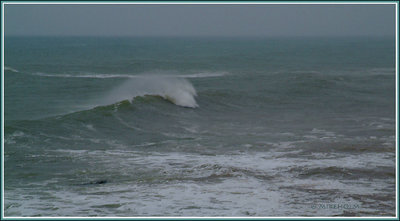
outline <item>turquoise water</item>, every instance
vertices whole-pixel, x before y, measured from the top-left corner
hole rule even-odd
[[[394,40],[389,38],[93,38],[7,37],[5,41],[4,101],[5,131],[5,216],[322,216],[393,216],[395,212],[395,64]],[[358,205],[356,209],[318,209],[313,206],[327,203]]]

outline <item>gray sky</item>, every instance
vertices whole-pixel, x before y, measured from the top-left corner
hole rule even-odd
[[[5,35],[32,35],[93,36],[361,36],[395,36],[395,5],[5,5]]]

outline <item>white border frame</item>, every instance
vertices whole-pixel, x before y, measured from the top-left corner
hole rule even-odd
[[[126,220],[139,219],[162,220],[190,219],[195,220],[211,219],[216,220],[233,220],[237,219],[244,220],[286,219],[296,220],[307,219],[316,219],[331,220],[335,219],[370,220],[397,220],[399,207],[398,194],[398,179],[399,175],[398,166],[398,150],[399,144],[398,139],[399,133],[398,128],[399,124],[398,119],[398,74],[399,76],[398,63],[399,56],[398,47],[398,25],[399,15],[398,17],[399,2],[395,1],[359,2],[361,1],[337,2],[333,1],[317,2],[319,1],[311,2],[304,1],[294,2],[256,2],[252,1],[244,2],[229,2],[209,1],[199,2],[193,1],[177,2],[173,1],[169,2],[158,1],[140,2],[99,2],[91,1],[69,2],[54,2],[50,1],[46,2],[40,1],[36,2],[28,1],[21,1],[15,2],[1,1],[2,20],[1,47],[2,51],[1,70],[1,124],[2,128],[1,133],[1,173],[1,182],[2,186],[1,193],[1,219],[8,220],[47,220],[80,219],[88,219],[92,220],[107,219]],[[396,165],[395,190],[396,208],[395,217],[306,217],[308,216],[300,217],[5,217],[4,214],[4,132],[4,59],[4,32],[5,34],[4,11],[5,5],[394,5],[395,7],[395,66],[395,81],[396,85],[395,100],[396,108],[395,118],[396,124],[395,133]]]

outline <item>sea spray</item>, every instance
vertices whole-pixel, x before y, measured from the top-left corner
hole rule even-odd
[[[112,91],[104,100],[104,105],[109,104],[115,103],[123,100],[127,100],[132,101],[135,97],[147,95],[151,95],[160,96],[169,101],[179,106],[185,107],[189,107],[193,108],[198,107],[195,97],[197,94],[195,89],[190,82],[185,79],[181,78],[170,77],[154,75],[150,75],[148,76],[144,76],[140,78],[130,79],[125,82],[121,85]]]

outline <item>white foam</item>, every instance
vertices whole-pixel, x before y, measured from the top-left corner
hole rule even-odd
[[[16,143],[15,139],[19,137],[26,136],[26,134],[21,131],[15,131],[14,133],[6,137],[5,138],[5,144],[12,144]]]
[[[85,216],[195,216],[283,216],[292,215],[315,216],[341,215],[343,210],[318,210],[311,208],[311,204],[331,203],[364,205],[365,199],[354,198],[351,196],[373,197],[388,193],[386,178],[363,178],[345,177],[338,179],[334,176],[321,176],[299,177],[298,171],[316,170],[333,167],[348,169],[361,169],[366,171],[384,167],[395,167],[395,157],[388,160],[386,153],[364,153],[353,155],[337,155],[331,158],[327,158],[331,153],[313,153],[314,158],[306,159],[301,156],[284,158],[290,152],[246,152],[242,154],[220,154],[211,156],[184,152],[169,152],[138,151],[133,148],[111,148],[103,150],[75,150],[55,149],[50,156],[65,157],[80,161],[88,161],[96,166],[60,173],[45,182],[31,183],[39,186],[50,185],[42,189],[13,188],[5,192],[5,214],[12,216],[68,216],[72,215]],[[103,177],[109,181],[103,185],[75,185],[94,180],[92,174]],[[374,205],[390,203],[390,199],[374,201]],[[363,207],[354,212],[364,212],[373,207]],[[73,185],[65,185],[65,181],[70,182],[69,177],[73,180]],[[143,146],[150,146],[156,143],[142,143]],[[376,212],[377,208],[370,211]]]
[[[85,124],[84,126],[88,129],[92,131],[96,131],[96,130],[93,125],[89,124]]]

